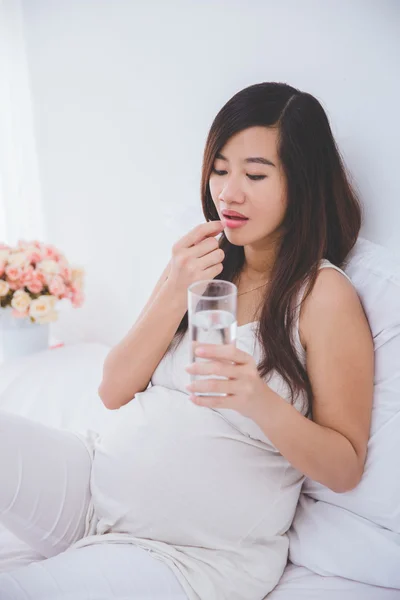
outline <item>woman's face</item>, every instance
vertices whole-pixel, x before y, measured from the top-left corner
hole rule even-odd
[[[287,204],[284,173],[278,157],[277,147],[278,141],[278,129],[256,126],[237,133],[227,142],[215,159],[209,182],[211,195],[221,220],[224,210],[232,210],[240,213],[249,219],[241,227],[233,228],[226,225],[223,232],[231,243],[242,246],[250,244],[261,248],[270,241],[280,237],[280,229],[285,213]]]

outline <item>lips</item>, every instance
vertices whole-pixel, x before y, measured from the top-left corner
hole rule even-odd
[[[227,219],[238,220],[248,220],[248,218],[240,213],[236,211],[230,210],[223,210],[222,213],[223,217]]]
[[[222,220],[224,224],[224,228],[226,227],[230,229],[235,229],[240,228],[245,226],[249,220],[248,218],[241,218],[228,216],[224,216],[223,215]]]

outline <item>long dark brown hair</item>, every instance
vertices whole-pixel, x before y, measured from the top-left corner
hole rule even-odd
[[[289,386],[292,404],[299,393],[305,392],[307,399],[306,414],[312,414],[312,391],[309,378],[297,355],[292,334],[297,307],[296,300],[302,286],[306,285],[304,300],[314,287],[320,260],[325,258],[340,267],[357,240],[361,224],[361,205],[351,184],[331,130],[327,116],[319,101],[314,97],[286,84],[266,82],[248,87],[235,94],[223,107],[215,117],[208,135],[203,158],[201,185],[201,197],[204,216],[207,221],[218,220],[219,216],[211,196],[209,182],[216,155],[234,134],[254,126],[277,127],[279,132],[278,153],[285,173],[287,194],[287,209],[282,227],[283,233],[262,308],[257,334],[263,350],[263,359],[258,365],[258,373],[264,378],[275,369]],[[214,278],[236,282],[245,262],[244,248],[230,243],[223,232],[218,242],[225,254],[222,272]],[[186,313],[178,327],[172,343],[180,343],[188,327],[188,313]]]

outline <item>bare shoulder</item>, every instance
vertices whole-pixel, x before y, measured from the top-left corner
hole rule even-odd
[[[374,378],[374,345],[370,327],[361,302],[354,286],[343,274],[332,268],[324,268],[319,271],[313,290],[304,302],[300,316],[300,335],[306,349],[307,359],[306,366],[313,394],[313,420],[319,425],[332,429],[347,438],[352,445],[358,457],[358,474],[346,489],[352,489],[358,484],[364,469],[371,420]]]
[[[332,325],[347,322],[363,322],[365,327],[368,327],[368,322],[361,302],[356,289],[352,284],[344,275],[333,268],[328,267],[319,270],[314,287],[309,295],[305,300],[301,309],[299,328],[300,338],[303,345],[306,348],[316,329],[321,330],[322,325],[329,323]]]

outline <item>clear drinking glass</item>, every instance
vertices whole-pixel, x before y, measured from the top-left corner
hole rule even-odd
[[[231,344],[236,345],[237,321],[237,286],[231,282],[222,280],[202,280],[191,284],[188,288],[188,322],[191,345],[191,362],[208,362],[209,359],[202,358],[195,355],[194,351],[197,345],[210,344]],[[226,377],[214,375],[191,375],[191,381],[209,379],[227,379]],[[227,396],[222,394],[195,392],[197,396]]]

